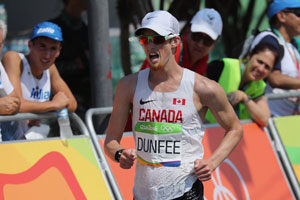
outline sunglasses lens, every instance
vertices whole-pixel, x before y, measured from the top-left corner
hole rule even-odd
[[[166,40],[165,41],[165,37],[161,36],[155,36],[151,39],[153,39],[153,43],[157,45],[159,44],[163,44]]]
[[[166,40],[167,39],[163,36],[140,36],[139,38],[139,42],[141,45],[145,45],[149,43],[150,42],[152,42],[157,45],[159,44],[163,44]]]
[[[148,38],[144,36],[140,36],[139,39],[139,43],[142,45],[148,44]]]
[[[203,44],[206,46],[211,46],[213,44],[214,40],[213,40],[208,36],[201,33],[192,33],[192,36],[191,37],[193,41],[198,42],[201,40],[202,40]]]

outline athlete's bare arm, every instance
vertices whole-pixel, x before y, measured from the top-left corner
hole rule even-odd
[[[218,147],[213,153],[210,157],[205,160],[196,159],[194,163],[195,168],[195,172],[199,179],[199,180],[204,181],[211,179],[211,174],[222,162],[231,152],[235,147],[238,143],[242,137],[243,132],[242,127],[239,120],[236,115],[232,107],[229,103],[227,99],[226,95],[222,87],[217,83],[204,77],[196,75],[195,84],[195,94],[199,97],[200,105],[196,103],[196,107],[202,109],[209,108],[216,120],[225,130],[225,135]]]
[[[137,74],[133,74],[122,78],[118,83],[115,94],[114,98],[113,109],[109,122],[105,140],[104,147],[106,154],[114,161],[115,152],[123,148],[120,143],[123,133],[128,117],[132,104],[137,81]],[[136,157],[136,153],[135,149],[128,149],[124,150],[120,158],[120,166],[123,168],[130,168],[133,164]]]

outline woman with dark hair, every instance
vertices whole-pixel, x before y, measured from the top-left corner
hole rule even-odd
[[[263,40],[252,49],[244,60],[228,58],[224,58],[221,60],[214,61],[209,64],[207,70],[207,77],[218,82],[223,88],[227,94],[228,99],[234,108],[239,119],[252,119],[260,125],[263,126],[267,126],[270,115],[270,111],[268,105],[267,100],[264,95],[266,84],[264,81],[270,73],[275,65],[279,62],[282,56],[282,51],[277,49],[282,49],[281,45],[274,41],[270,42],[270,40],[266,41]],[[209,111],[206,116],[207,120],[212,123],[216,122],[211,113]]]

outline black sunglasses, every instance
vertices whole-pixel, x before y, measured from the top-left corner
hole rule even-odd
[[[286,8],[288,9],[283,10],[283,12],[288,13],[292,13],[296,15],[298,17],[300,17],[300,9],[298,8],[293,8],[295,9],[291,8]]]
[[[205,46],[211,46],[214,42],[214,40],[212,39],[207,35],[203,33],[198,32],[196,33],[192,33],[191,36],[192,40],[196,42],[199,42],[201,39],[203,43]]]

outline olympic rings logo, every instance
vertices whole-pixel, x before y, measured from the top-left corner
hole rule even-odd
[[[174,126],[162,125],[160,126],[160,130],[166,133],[167,132],[171,132],[175,130],[175,127]]]

